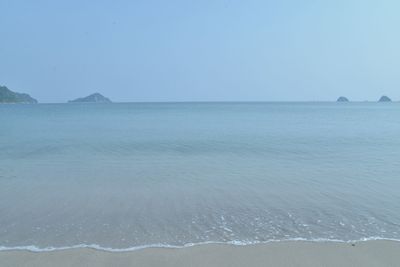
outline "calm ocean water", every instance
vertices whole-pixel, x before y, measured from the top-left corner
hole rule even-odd
[[[377,238],[400,239],[400,103],[134,103],[130,104],[68,104],[0,105],[0,248],[26,247],[37,249],[90,245],[96,247],[123,249],[159,245],[181,246],[192,243],[214,242],[249,243],[293,239],[322,240],[355,240]]]

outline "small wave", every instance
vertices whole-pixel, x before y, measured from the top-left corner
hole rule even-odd
[[[324,242],[347,243],[352,243],[381,240],[390,241],[400,242],[400,239],[377,237],[367,237],[356,240],[341,240],[337,239],[317,238],[313,239],[301,238],[297,238],[283,239],[277,240],[273,239],[265,241],[244,241],[236,240],[224,242],[216,241],[211,241],[195,243],[189,243],[179,246],[180,245],[158,244],[143,245],[124,248],[115,248],[105,247],[95,244],[80,244],[71,246],[53,247],[47,247],[41,248],[33,245],[8,247],[6,246],[0,246],[0,251],[17,251],[44,252],[63,251],[61,250],[80,249],[85,248],[109,252],[128,252],[145,249],[152,248],[164,248],[179,249],[196,246],[212,244],[227,245],[242,246],[253,245],[266,244],[274,242],[290,242],[294,241],[305,242]]]

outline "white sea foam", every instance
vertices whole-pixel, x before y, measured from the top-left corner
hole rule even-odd
[[[265,241],[245,241],[235,240],[226,242],[214,241],[210,241],[195,243],[189,243],[179,246],[180,245],[158,244],[143,245],[124,248],[117,248],[105,247],[95,244],[80,244],[71,246],[53,247],[45,247],[41,248],[33,245],[21,246],[0,246],[0,251],[15,251],[46,252],[60,251],[64,250],[77,249],[87,248],[101,251],[114,252],[127,252],[151,248],[164,248],[179,249],[191,247],[196,246],[213,244],[224,245],[243,246],[265,244],[276,242],[323,242],[346,243],[352,243],[372,241],[382,240],[389,241],[400,242],[400,239],[391,238],[375,237],[367,237],[356,240],[344,240],[334,239],[320,238],[310,239],[304,238],[298,237],[300,238],[293,238],[277,240],[278,239],[273,239]]]

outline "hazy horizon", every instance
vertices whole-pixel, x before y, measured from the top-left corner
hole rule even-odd
[[[384,94],[396,102],[400,99],[400,77],[397,72],[400,68],[400,38],[398,34],[400,3],[395,1],[302,1],[286,0],[277,2],[271,1],[204,1],[195,4],[177,0],[167,2],[159,1],[100,1],[95,4],[73,0],[60,2],[44,1],[17,1],[1,1],[0,34],[2,41],[0,45],[0,85],[4,85],[13,91],[27,93],[42,103],[61,103],[98,92],[116,102],[175,102],[230,101],[334,101],[340,96],[345,96],[352,101],[376,101]]]

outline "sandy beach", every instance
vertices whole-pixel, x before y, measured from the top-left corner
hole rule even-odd
[[[388,241],[375,241],[359,242],[354,244],[329,242],[294,242],[276,242],[259,245],[238,246],[213,244],[207,245],[200,245],[181,249],[151,248],[127,252],[109,252],[90,249],[76,249],[48,252],[10,251],[0,252],[0,266],[5,267],[24,266],[28,267],[35,266],[45,267],[56,266],[60,267],[75,266],[111,266],[115,267],[120,266],[236,266],[327,266],[361,266],[365,267],[372,266],[400,266],[400,242]]]

